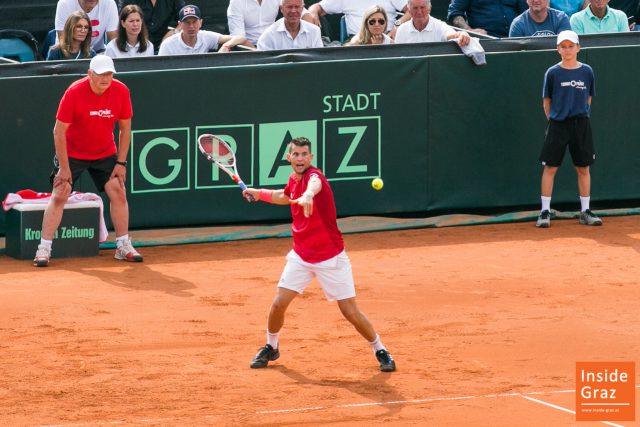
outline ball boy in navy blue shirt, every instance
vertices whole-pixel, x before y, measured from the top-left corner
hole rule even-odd
[[[602,220],[593,214],[589,208],[591,181],[589,167],[596,160],[589,117],[592,97],[595,92],[593,71],[590,66],[577,61],[577,55],[580,49],[578,35],[570,29],[560,32],[557,38],[557,49],[562,59],[560,63],[549,68],[545,74],[543,90],[543,109],[549,121],[540,158],[544,168],[541,183],[541,212],[536,223],[536,227],[546,228],[550,227],[550,205],[555,176],[568,146],[576,171],[581,205],[580,224],[597,226],[602,225]]]

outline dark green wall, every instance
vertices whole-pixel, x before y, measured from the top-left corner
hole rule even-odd
[[[240,173],[248,185],[276,188],[283,186],[290,169],[280,158],[282,145],[291,136],[305,135],[314,141],[316,159],[332,182],[340,216],[537,206],[541,168],[537,160],[545,125],[540,90],[545,69],[559,60],[555,50],[487,54],[488,65],[479,68],[462,55],[336,61],[122,73],[117,76],[130,87],[134,106],[133,141],[127,177],[132,228],[275,220],[288,218],[288,210],[260,204],[249,206],[240,196],[238,188],[225,176],[215,177],[209,164],[195,151],[196,135],[206,132],[227,134],[236,140]],[[640,199],[640,152],[635,107],[640,94],[633,75],[640,65],[640,47],[582,49],[581,59],[593,67],[597,78],[592,118],[598,159],[592,170],[594,206],[606,201],[621,202]],[[42,76],[1,79],[0,135],[0,195],[26,188],[50,192],[48,180],[53,152],[52,131],[58,100],[70,82],[80,76]],[[568,155],[555,183],[554,203],[578,203],[575,175]],[[370,189],[371,178],[380,175],[386,180],[384,190],[377,192]],[[340,102],[341,111],[335,111],[335,100],[350,94],[354,104]],[[86,176],[77,189],[94,192],[93,185]],[[0,216],[0,233],[4,233],[4,216]],[[180,169],[173,179],[166,178]]]

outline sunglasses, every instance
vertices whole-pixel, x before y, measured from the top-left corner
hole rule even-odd
[[[383,19],[370,19],[368,22],[369,25],[375,25],[376,23],[380,25],[383,25],[387,22]]]
[[[78,30],[87,31],[89,30],[89,26],[87,25],[76,25],[74,28]]]

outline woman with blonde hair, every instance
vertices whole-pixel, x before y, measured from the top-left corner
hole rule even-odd
[[[349,46],[383,44],[390,44],[394,41],[384,33],[387,27],[388,18],[385,9],[380,6],[375,5],[365,12],[360,30],[346,45]]]
[[[113,58],[126,57],[153,56],[154,52],[154,47],[149,39],[146,24],[145,24],[142,10],[139,6],[131,4],[122,8],[120,15],[120,23],[117,37],[109,42],[106,48],[105,54]]]
[[[84,59],[95,57],[96,53],[91,46],[92,25],[89,16],[83,11],[79,10],[70,14],[65,23],[65,25],[60,37],[59,43],[51,48],[47,56],[47,60],[61,60]]]

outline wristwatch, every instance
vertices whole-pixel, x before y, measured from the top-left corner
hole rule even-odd
[[[116,164],[119,165],[126,167],[127,165],[127,161],[120,161],[116,160]]]
[[[395,27],[399,27],[402,23],[401,20],[397,19],[399,20],[395,20],[393,24]]]

